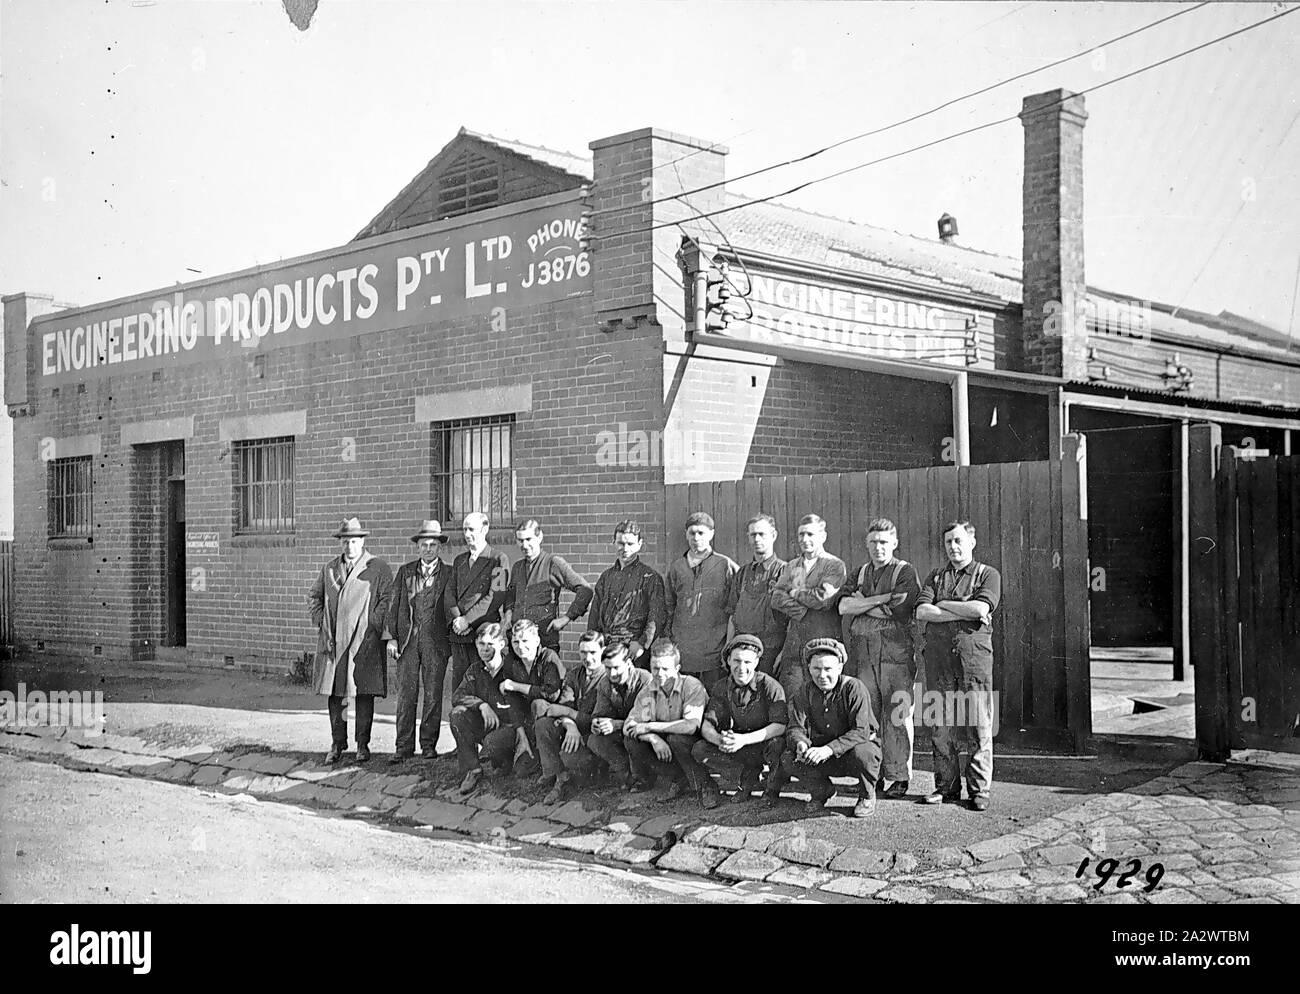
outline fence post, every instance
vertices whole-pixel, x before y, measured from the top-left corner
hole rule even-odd
[[[1064,641],[1068,726],[1075,752],[1085,752],[1091,732],[1090,641],[1088,616],[1089,568],[1087,534],[1086,482],[1086,437],[1072,434],[1060,437],[1060,461],[1053,461],[1053,470],[1060,473],[1061,547],[1064,618]]]
[[[1227,657],[1224,650],[1225,630],[1221,597],[1223,579],[1220,566],[1222,552],[1217,545],[1224,538],[1219,515],[1236,510],[1217,506],[1216,485],[1221,445],[1221,428],[1216,424],[1199,423],[1189,425],[1187,455],[1188,479],[1188,558],[1191,652],[1194,682],[1197,747],[1202,760],[1223,761],[1229,757],[1229,701],[1227,678]]]

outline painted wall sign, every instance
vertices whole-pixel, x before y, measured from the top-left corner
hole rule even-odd
[[[591,291],[591,261],[579,244],[587,224],[579,201],[575,199],[470,225],[426,227],[398,236],[380,236],[317,255],[100,306],[51,314],[32,323],[41,384],[49,386],[150,370],[164,366],[225,358],[249,350],[288,347],[477,314],[490,315],[497,309],[553,302]]]
[[[186,555],[219,554],[219,532],[187,532],[185,540]]]
[[[919,301],[867,293],[853,288],[785,279],[754,272],[751,266],[752,292],[748,298],[754,314],[747,322],[735,317],[723,332],[700,337],[742,339],[750,342],[824,348],[833,351],[864,352],[882,358],[928,361],[957,366],[966,366],[967,320],[974,314]],[[744,304],[734,303],[728,306],[733,315],[744,315]],[[732,279],[743,288],[744,274],[733,268]],[[983,358],[990,358],[987,347]]]

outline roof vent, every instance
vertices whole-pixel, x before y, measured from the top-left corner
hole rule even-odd
[[[944,213],[938,220],[938,230],[940,241],[946,244],[953,243],[959,233],[956,219],[948,213]]]

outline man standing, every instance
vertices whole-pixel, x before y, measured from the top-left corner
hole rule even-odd
[[[758,671],[775,677],[780,655],[786,639],[789,616],[772,609],[772,594],[786,565],[773,551],[778,532],[772,515],[761,513],[748,520],[747,530],[753,554],[752,561],[739,570],[733,580],[730,602],[731,618],[735,634],[748,634],[757,637],[764,648]]]
[[[668,623],[664,638],[676,645],[680,652],[681,670],[709,687],[723,677],[721,651],[727,639],[732,578],[738,571],[737,565],[728,557],[713,550],[714,520],[706,512],[696,512],[688,517],[686,524],[687,551],[670,565],[666,577],[665,594]]]
[[[774,777],[765,795],[770,805],[778,801],[780,789],[792,775],[809,785],[811,799],[804,805],[807,813],[821,811],[836,792],[832,776],[849,776],[859,779],[859,797],[852,816],[862,818],[872,815],[875,807],[875,787],[880,765],[878,728],[865,687],[857,679],[841,674],[848,654],[837,639],[821,638],[810,641],[802,651],[811,676],[790,704],[786,746],[778,776]]]
[[[571,784],[582,785],[589,781],[597,760],[582,740],[590,734],[598,693],[598,687],[606,672],[602,657],[606,643],[602,633],[589,630],[579,638],[578,649],[581,666],[567,668],[558,700],[545,706],[534,723],[544,785],[550,788],[542,803],[549,805],[566,799]]]
[[[847,579],[847,568],[842,560],[826,552],[824,548],[827,537],[825,521],[815,514],[807,514],[800,520],[797,535],[801,556],[787,565],[772,592],[772,607],[791,618],[786,643],[787,647],[780,669],[780,680],[786,692],[788,702],[793,700],[807,676],[802,657],[803,649],[810,640],[825,638],[841,640],[842,624],[837,608],[842,589]]]
[[[650,684],[652,677],[648,671],[634,667],[627,644],[617,642],[607,645],[601,656],[606,672],[604,677],[598,681],[596,703],[592,713],[591,732],[587,740],[588,748],[609,766],[616,786],[648,789],[649,785],[642,787],[642,782],[632,777],[623,729],[642,690]]]
[[[413,757],[416,743],[416,711],[422,684],[425,698],[419,721],[420,749],[425,758],[434,759],[440,731],[444,684],[450,653],[444,595],[450,570],[438,552],[448,539],[438,521],[430,519],[423,522],[419,530],[410,540],[418,545],[419,557],[401,566],[396,575],[386,627],[388,661],[396,662],[397,696],[396,719],[396,749],[389,762],[398,763]]]
[[[662,800],[673,800],[690,790],[697,792],[704,807],[713,809],[718,803],[718,792],[707,770],[695,761],[692,753],[709,694],[695,677],[681,672],[681,658],[678,648],[662,638],[651,647],[650,670],[653,679],[639,694],[629,717],[622,726],[628,758],[637,781],[648,785],[658,776],[671,777],[671,785]]]
[[[528,742],[526,758],[516,754],[515,775],[521,777],[536,773],[539,767],[534,753],[535,741],[534,718],[543,713],[548,705],[558,701],[563,683],[564,670],[557,652],[541,645],[537,625],[529,619],[519,619],[511,627],[511,651],[508,656],[504,679],[499,684],[503,692],[521,694],[527,702],[529,711],[524,727]]]
[[[524,729],[528,715],[527,699],[521,694],[502,689],[506,659],[504,634],[499,623],[489,622],[479,628],[475,644],[478,660],[471,666],[454,692],[449,722],[456,742],[459,770],[464,777],[458,791],[463,797],[473,793],[487,770],[495,775],[506,772],[521,744],[527,745]]]
[[[358,518],[352,516],[333,536],[341,542],[341,555],[327,562],[316,577],[309,598],[311,619],[318,632],[318,644],[314,660],[313,685],[316,693],[327,695],[333,745],[324,759],[327,764],[338,764],[347,746],[345,699],[355,698],[357,762],[368,762],[375,696],[386,696],[387,670],[381,637],[388,614],[392,583],[392,571],[386,562],[364,551],[364,538],[370,533],[362,528]]]
[[[478,659],[475,649],[477,628],[487,622],[500,620],[500,603],[508,584],[510,565],[508,557],[488,544],[489,518],[480,512],[472,512],[463,519],[462,530],[467,550],[456,557],[444,592],[444,607],[450,626],[449,640],[452,653],[453,681],[458,687],[471,665]]]
[[[960,800],[962,771],[959,757],[964,746],[969,754],[964,774],[971,807],[978,812],[988,810],[993,766],[993,717],[995,702],[993,691],[992,616],[1000,601],[1000,573],[991,567],[974,561],[975,528],[968,520],[946,524],[942,536],[949,565],[932,570],[921,590],[915,617],[925,622],[925,665],[927,694],[938,693],[944,702],[942,723],[932,729],[936,789],[924,799],[926,803],[955,803]]]
[[[693,745],[692,754],[697,762],[708,768],[716,768],[738,782],[738,789],[731,799],[734,804],[748,802],[760,782],[765,762],[771,768],[773,780],[779,768],[787,722],[787,707],[784,691],[776,678],[760,671],[760,660],[764,654],[763,643],[753,635],[739,634],[730,639],[724,654],[730,675],[712,688],[701,728],[702,739]]]
[[[883,761],[881,779],[876,785],[886,799],[901,799],[907,797],[912,754],[912,695],[916,670],[912,629],[913,612],[921,589],[915,567],[894,555],[898,542],[896,525],[883,517],[870,522],[866,539],[869,559],[846,584],[839,606],[840,615],[852,618],[850,658],[843,672],[861,680],[869,692],[873,712],[881,728]],[[884,790],[884,780],[893,782]]]
[[[516,537],[522,556],[513,566],[510,576],[510,587],[506,600],[510,621],[529,620],[534,622],[540,634],[542,646],[557,651],[560,646],[560,632],[572,622],[586,614],[593,595],[592,586],[560,556],[542,550],[543,532],[538,522],[530,517],[516,525]],[[561,590],[569,590],[574,594],[566,614],[558,615]]]
[[[618,551],[618,557],[613,566],[603,572],[596,583],[588,620],[591,629],[604,635],[609,642],[627,641],[635,664],[665,627],[666,617],[664,581],[655,570],[639,558],[643,540],[641,528],[635,521],[621,521],[615,526],[614,543]]]

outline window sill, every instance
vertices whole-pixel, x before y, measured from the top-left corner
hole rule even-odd
[[[296,535],[292,533],[285,534],[254,534],[232,535],[230,542],[230,548],[272,548],[285,547],[292,548],[296,546]]]
[[[92,538],[67,536],[52,536],[47,538],[47,548],[54,550],[86,550],[93,549],[94,544]]]

